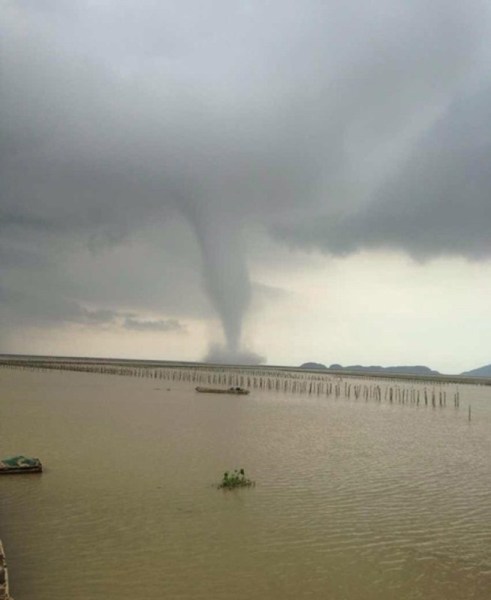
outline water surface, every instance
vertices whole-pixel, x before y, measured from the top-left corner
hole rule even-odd
[[[371,401],[256,391],[245,397],[202,395],[195,392],[192,384],[84,373],[0,370],[0,454],[23,453],[41,457],[47,470],[41,475],[0,478],[0,533],[8,555],[13,594],[16,600],[235,599],[273,599],[392,600],[396,598],[434,600],[490,599],[491,595],[491,388],[460,385],[461,409],[379,403]],[[242,466],[258,485],[238,492],[219,492],[214,486],[224,470]],[[472,402],[472,422],[467,421],[467,404]]]

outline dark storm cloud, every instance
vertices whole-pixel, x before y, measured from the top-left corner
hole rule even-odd
[[[29,325],[43,325],[61,322],[68,323],[76,323],[86,325],[97,325],[113,323],[117,316],[117,312],[107,309],[99,309],[91,310],[79,305],[76,301],[50,294],[49,290],[36,292],[34,290],[29,294],[1,286],[0,291],[0,307],[4,315],[9,315],[11,319]]]
[[[0,286],[0,308],[3,314],[12,317],[13,325],[42,326],[51,325],[60,323],[93,327],[102,325],[106,326],[121,327],[127,330],[137,331],[174,332],[186,332],[185,326],[176,319],[158,320],[145,319],[135,314],[127,314],[108,309],[89,309],[74,301],[58,296],[52,296],[48,293],[41,293],[29,295]],[[9,323],[2,323],[3,327],[8,329]]]
[[[391,246],[426,255],[450,252],[478,256],[490,253],[482,224],[490,215],[483,198],[488,179],[479,166],[487,161],[486,141],[481,142],[479,160],[475,162],[477,143],[467,128],[487,129],[486,91],[480,111],[473,111],[471,94],[462,95],[471,84],[477,89],[486,70],[482,42],[488,32],[488,3],[465,3],[447,0],[400,2],[251,1],[83,2],[9,1],[2,13],[2,81],[0,104],[1,191],[0,232],[9,249],[8,285],[29,295],[29,272],[14,272],[15,251],[25,256],[39,249],[53,285],[43,291],[48,298],[72,298],[76,285],[54,274],[61,259],[67,273],[77,261],[77,244],[86,244],[96,256],[108,246],[132,246],[135,237],[151,230],[150,240],[162,251],[160,263],[165,283],[168,266],[186,256],[193,267],[182,270],[169,285],[156,284],[145,292],[154,299],[159,291],[163,313],[175,304],[180,289],[187,309],[208,314],[202,296],[186,292],[202,277],[203,287],[222,321],[230,357],[240,349],[242,318],[249,306],[252,290],[245,257],[248,228],[259,226],[289,243],[344,253],[363,247]],[[103,273],[94,274],[92,286],[98,310],[120,311],[132,307],[136,266],[119,271],[112,298]],[[161,225],[163,237],[175,221],[186,223],[190,243],[177,239],[161,248],[155,230]],[[159,260],[155,263],[154,283],[158,280]],[[85,293],[80,285],[75,301]]]
[[[319,247],[335,254],[347,254],[363,248],[380,248],[403,249],[418,260],[443,255],[459,255],[474,259],[489,258],[491,254],[491,238],[489,231],[491,220],[491,101],[491,87],[471,95],[465,95],[452,103],[440,118],[421,138],[414,146],[408,158],[375,193],[372,202],[355,212],[349,212],[338,218],[323,217],[314,222],[305,221],[278,229],[277,233],[302,247],[309,246]]]

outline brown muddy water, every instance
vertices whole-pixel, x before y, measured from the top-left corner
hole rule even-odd
[[[23,453],[41,457],[47,470],[41,475],[0,477],[0,531],[9,561],[12,593],[16,600],[118,600],[205,599],[458,600],[491,598],[491,387],[460,386],[460,406],[430,407],[254,390],[250,396],[205,395],[194,392],[193,384],[84,373],[0,370],[0,455]],[[226,469],[243,467],[256,482],[255,488],[223,493],[214,487]],[[468,403],[472,403],[472,420],[468,422]]]

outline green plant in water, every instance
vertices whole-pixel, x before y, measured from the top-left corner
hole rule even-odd
[[[235,469],[236,470],[230,472],[226,471],[221,482],[218,486],[219,489],[234,489],[238,487],[249,487],[255,485],[255,483],[246,477],[245,472],[243,468],[239,470]]]

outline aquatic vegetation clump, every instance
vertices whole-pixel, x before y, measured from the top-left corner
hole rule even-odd
[[[218,485],[218,489],[234,489],[240,487],[250,487],[255,485],[255,482],[246,477],[245,472],[243,468],[239,470],[235,469],[236,470],[230,472],[226,471],[223,476],[222,482]]]

